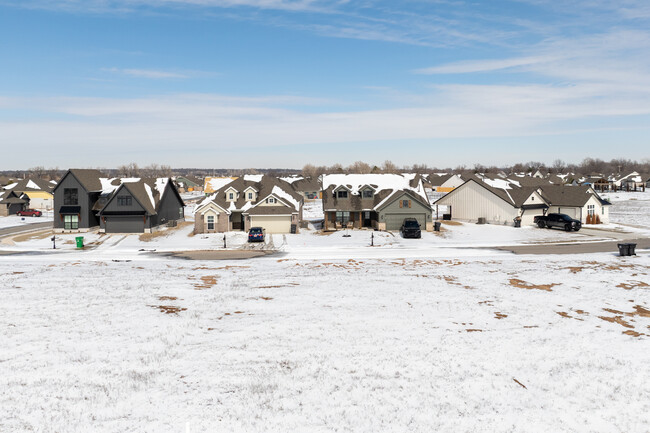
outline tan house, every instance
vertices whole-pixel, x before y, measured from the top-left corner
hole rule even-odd
[[[203,200],[197,207],[195,211],[195,233],[212,233],[232,231],[247,231],[252,227],[263,227],[267,233],[297,233],[302,216],[303,197],[294,191],[290,184],[282,180],[271,176],[255,175],[247,175],[230,182]]]

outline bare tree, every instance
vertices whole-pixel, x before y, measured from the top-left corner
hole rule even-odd
[[[566,165],[561,159],[558,159],[554,160],[552,167],[555,173],[557,174],[561,173],[565,170],[566,166]]]
[[[399,170],[397,166],[391,161],[387,160],[383,163],[382,167],[382,171],[385,173],[399,173]]]
[[[301,172],[303,177],[309,178],[313,178],[318,176],[318,174],[317,167],[311,164],[308,164],[304,165]]]
[[[140,175],[140,170],[137,164],[135,163],[131,163],[129,164],[120,166],[117,168],[118,176],[121,177],[139,177]]]
[[[372,167],[368,164],[364,162],[360,161],[356,161],[346,169],[349,173],[366,174],[370,173],[372,169]]]

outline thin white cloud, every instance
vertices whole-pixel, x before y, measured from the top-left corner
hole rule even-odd
[[[484,72],[491,72],[501,70],[533,65],[552,61],[556,58],[541,56],[534,57],[524,57],[504,59],[483,60],[456,62],[432,67],[416,69],[413,72],[417,74],[458,74]]]
[[[191,77],[186,73],[173,72],[169,71],[148,69],[133,69],[125,68],[127,69],[113,68],[105,68],[104,71],[136,77],[142,78],[155,79],[183,79]]]

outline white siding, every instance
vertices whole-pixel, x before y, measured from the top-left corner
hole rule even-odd
[[[478,184],[470,181],[452,192],[441,199],[437,204],[451,206],[452,219],[466,220],[476,222],[479,217],[485,217],[488,223],[497,224],[512,224],[514,219],[519,214],[517,209]]]

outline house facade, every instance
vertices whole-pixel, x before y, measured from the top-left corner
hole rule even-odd
[[[7,191],[0,190],[0,216],[5,216],[14,215],[18,212],[23,210],[27,208],[29,204],[29,198],[23,195],[19,197],[14,191],[10,190],[5,190]]]
[[[29,204],[30,208],[39,210],[43,212],[53,210],[53,190],[56,185],[56,182],[48,181],[38,178],[25,178],[27,179],[22,179],[6,186],[5,189],[11,189],[19,196],[25,193],[29,198]]]
[[[431,231],[433,228],[432,211],[426,195],[421,177],[414,174],[335,174],[323,176],[323,199],[324,221],[323,229],[327,231],[347,228],[360,229],[365,228],[379,230],[399,230],[405,218],[415,218],[419,222],[422,229]]]
[[[108,233],[141,233],[150,232],[157,227],[170,221],[184,220],[184,204],[173,183],[169,178],[153,179],[124,179],[104,177],[102,173],[96,170],[82,169],[69,169],[53,191],[54,197],[54,232],[84,232],[95,229]]]
[[[532,225],[535,216],[550,213],[564,213],[585,223],[609,223],[609,202],[603,199],[589,186],[569,186],[546,184],[535,186],[521,186],[518,182],[505,179],[471,178],[461,186],[435,202],[436,206],[442,205],[448,208],[449,218],[471,222],[477,222],[481,219],[490,224],[514,225],[515,219],[520,219],[523,226]]]
[[[298,233],[302,219],[303,197],[296,192],[290,184],[282,180],[270,176],[254,175],[247,175],[230,182],[202,201],[195,210],[195,233],[217,233],[231,231],[247,231],[252,227],[263,227],[267,233]]]

